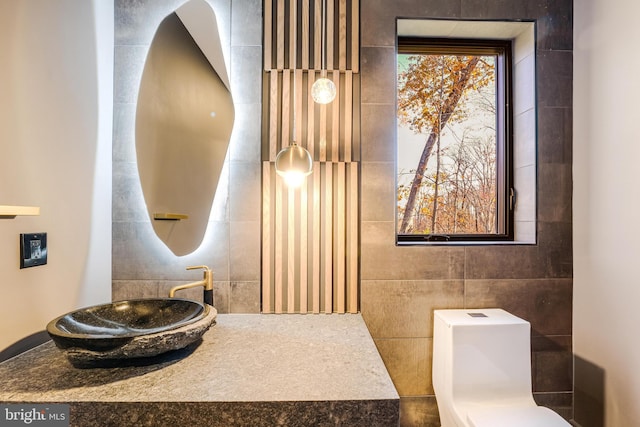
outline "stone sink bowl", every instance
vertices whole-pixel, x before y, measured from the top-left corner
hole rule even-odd
[[[148,358],[173,350],[181,349],[198,340],[215,322],[217,312],[214,307],[191,300],[175,298],[159,298],[155,299],[136,299],[116,302],[84,308],[62,315],[49,322],[46,329],[57,347],[63,351],[72,364],[80,367],[89,365],[102,361],[115,361],[122,359]]]

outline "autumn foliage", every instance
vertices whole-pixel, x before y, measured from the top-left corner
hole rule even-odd
[[[398,100],[398,124],[424,137],[424,147],[414,169],[399,172],[398,187],[398,234],[452,234],[494,233],[496,220],[496,138],[495,62],[493,56],[475,56],[428,54],[417,54],[406,57],[406,68],[399,73]]]

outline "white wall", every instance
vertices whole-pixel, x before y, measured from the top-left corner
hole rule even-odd
[[[576,355],[604,369],[605,378],[606,426],[640,426],[640,282],[638,278],[638,266],[640,262],[640,58],[638,54],[640,3],[636,0],[574,0],[574,236],[574,350]]]
[[[24,205],[41,206],[41,216],[0,219],[0,350],[31,333],[42,330],[53,317],[80,306],[109,301],[111,284],[111,144],[113,83],[113,0],[2,0],[0,4],[0,145],[0,205]],[[19,270],[19,233],[48,232],[48,265]]]

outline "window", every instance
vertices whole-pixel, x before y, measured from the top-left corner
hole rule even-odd
[[[503,40],[469,40],[398,37],[397,124],[397,174],[396,183],[397,199],[396,231],[398,243],[512,241],[513,237],[513,209],[514,201],[512,155],[511,70],[511,42]]]

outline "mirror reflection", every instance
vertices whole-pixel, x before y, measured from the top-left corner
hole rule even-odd
[[[138,169],[144,197],[154,231],[176,256],[186,255],[196,250],[203,240],[216,190],[226,155],[234,122],[234,107],[215,15],[210,5],[205,0],[190,0],[161,22],[149,48],[140,84],[137,106],[135,131]]]

